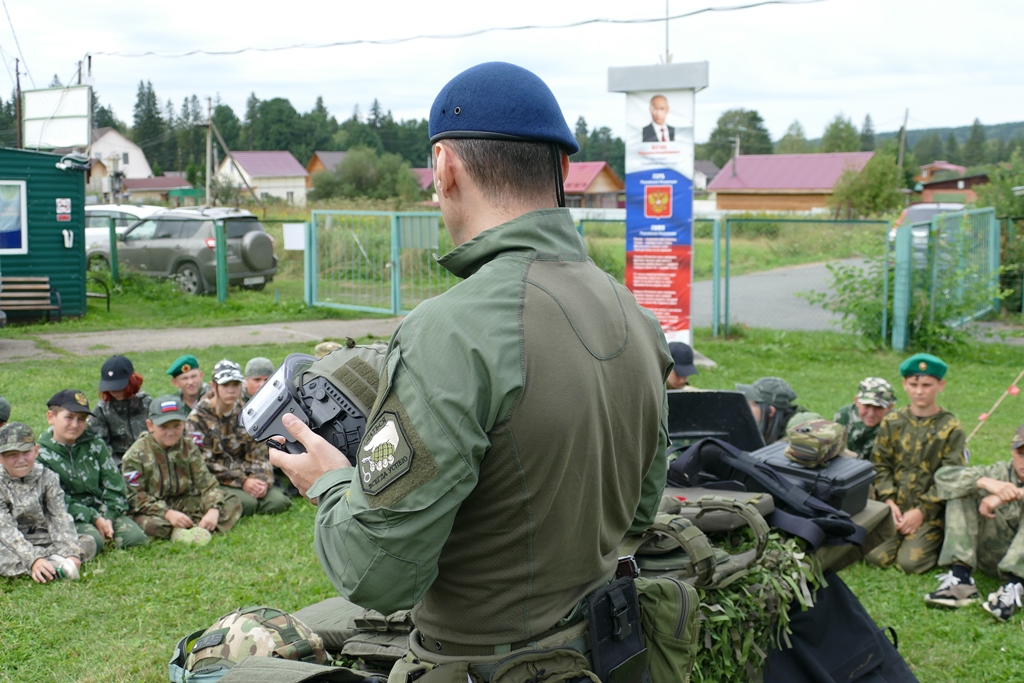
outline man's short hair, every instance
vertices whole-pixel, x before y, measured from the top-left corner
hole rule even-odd
[[[481,139],[463,139],[451,138],[444,140],[444,144],[450,146],[464,165],[467,172],[488,199],[502,205],[514,204],[524,200],[536,200],[540,195],[554,198],[555,178],[555,163],[561,164],[561,158],[550,143]]]

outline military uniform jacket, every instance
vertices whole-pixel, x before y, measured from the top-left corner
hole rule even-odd
[[[925,522],[942,519],[943,505],[936,489],[934,478],[935,473],[942,465],[961,466],[966,464],[964,457],[965,433],[957,418],[951,412],[941,409],[934,415],[923,418],[915,417],[908,406],[887,415],[879,426],[871,458],[877,473],[875,481],[876,498],[881,501],[892,499],[904,513],[916,507],[923,512]]]
[[[989,494],[977,487],[977,481],[983,477],[1011,483],[1020,488],[1024,486],[1013,467],[1011,461],[1002,461],[990,465],[970,467],[942,467],[936,472],[935,479],[937,492],[942,501],[971,496],[985,497]],[[1014,529],[1024,516],[1024,501],[1012,501],[1001,505],[994,511],[997,518],[1005,518]]]
[[[65,494],[67,510],[75,521],[93,524],[101,516],[111,521],[127,513],[128,506],[126,486],[120,471],[114,463],[107,445],[97,436],[87,429],[70,448],[54,441],[52,427],[39,436],[39,461],[58,475]]]
[[[122,464],[125,479],[128,483],[130,509],[132,514],[161,517],[170,509],[177,509],[175,501],[187,497],[201,498],[203,509],[223,509],[223,497],[216,479],[206,466],[198,449],[186,435],[173,447],[165,449],[148,432],[135,442],[125,455]]]
[[[197,399],[195,400],[197,405],[200,400],[208,395],[210,390],[210,384],[204,381],[201,385],[200,391]],[[179,389],[176,393],[179,399],[185,405],[187,405],[182,390]],[[244,391],[244,382],[243,384],[243,393]]]
[[[54,552],[66,557],[71,556],[80,557],[82,553],[72,519],[65,508],[64,495],[57,475],[37,461],[30,473],[21,479],[11,478],[4,468],[0,467],[0,545],[16,554],[26,566],[30,567],[36,560],[49,554],[45,549],[52,544]]]
[[[272,484],[274,480],[266,444],[258,442],[249,435],[239,421],[242,406],[240,401],[236,402],[230,413],[222,417],[216,414],[208,397],[204,396],[196,404],[189,415],[186,428],[201,453],[206,465],[222,486],[241,488],[245,478],[253,477]]]
[[[458,643],[485,645],[515,642],[550,629],[588,593],[613,577],[619,544],[628,533],[647,529],[655,516],[666,478],[667,404],[665,382],[673,361],[655,316],[638,305],[632,295],[588,259],[585,245],[566,210],[541,210],[487,230],[444,256],[439,263],[465,281],[420,305],[402,321],[391,340],[377,398],[353,468],[338,469],[320,477],[307,494],[319,499],[315,543],[323,567],[340,592],[357,604],[386,613],[417,604],[413,619],[424,634]]]
[[[89,427],[106,442],[115,458],[120,458],[140,435],[147,433],[146,421],[151,401],[151,397],[145,391],[141,391],[124,401],[100,401],[93,410],[93,416],[89,418]]]
[[[855,453],[862,459],[870,459],[874,442],[880,426],[869,427],[861,420],[855,404],[851,403],[838,409],[834,416],[833,421],[848,428],[847,448]]]

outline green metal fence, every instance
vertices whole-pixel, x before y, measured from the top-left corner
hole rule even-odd
[[[314,211],[306,228],[305,259],[305,299],[308,305],[377,313],[406,314],[421,302],[445,291],[456,283],[458,279],[436,263],[436,259],[454,248],[451,239],[441,224],[441,214],[436,212]]]
[[[905,349],[910,339],[912,318],[927,314],[929,323],[935,323],[937,315],[943,318],[940,322],[956,327],[996,310],[999,304],[998,289],[1000,270],[1000,227],[992,208],[937,215],[930,222],[901,226],[896,230],[893,301],[892,347],[897,350]]]

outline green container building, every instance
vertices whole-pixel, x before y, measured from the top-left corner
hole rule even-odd
[[[13,149],[0,149],[0,275],[6,277],[49,276],[51,291],[60,292],[63,315],[84,315],[87,310],[85,244],[85,171],[58,168],[62,156],[50,153]],[[40,315],[29,311],[7,311],[8,318],[13,320]]]

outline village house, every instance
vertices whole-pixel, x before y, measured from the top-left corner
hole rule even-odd
[[[233,184],[244,188],[246,183],[252,188],[258,198],[262,199],[279,198],[290,204],[305,205],[306,201],[308,172],[289,151],[238,151],[222,161],[218,170],[218,176]]]

